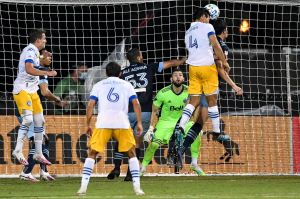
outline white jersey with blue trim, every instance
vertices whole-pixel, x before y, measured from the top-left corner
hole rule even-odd
[[[38,84],[39,86],[39,76],[34,76],[27,73],[25,67],[25,63],[29,62],[32,63],[35,68],[39,68],[40,63],[39,58],[39,52],[38,48],[34,45],[33,44],[29,44],[28,46],[24,48],[20,56],[20,58],[18,68],[18,73],[17,77],[14,82],[13,94],[17,94],[21,91],[23,90],[29,93],[34,93],[39,89]]]
[[[94,85],[90,94],[90,99],[94,100],[98,102],[98,115],[96,124],[96,128],[122,129],[126,129],[130,128],[130,125],[128,117],[128,105],[133,99],[137,99],[137,96],[132,85],[128,82],[117,77],[110,77],[106,79],[99,82]]]
[[[212,25],[208,23],[197,22],[193,22],[192,24],[191,22],[191,27],[186,31],[185,38],[185,44],[188,51],[189,52],[187,61],[185,62],[193,66],[209,66],[213,64],[214,64],[213,49],[210,43],[209,36],[211,35],[215,35],[215,31]]]

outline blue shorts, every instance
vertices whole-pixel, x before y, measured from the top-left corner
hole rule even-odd
[[[207,108],[208,107],[208,103],[204,94],[201,94],[200,97],[200,106],[203,107]]]
[[[148,130],[150,125],[151,116],[151,112],[142,112],[142,120],[143,132],[142,136],[144,136]],[[136,126],[137,125],[136,114],[134,112],[130,112],[129,114],[128,112],[128,115],[131,127],[132,128],[135,135],[137,135]]]

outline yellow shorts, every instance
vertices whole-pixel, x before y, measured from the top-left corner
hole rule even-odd
[[[218,72],[216,66],[214,64],[210,66],[189,66],[189,84],[188,93],[191,95],[208,94],[206,95],[215,93],[218,89]]]
[[[16,103],[20,116],[23,112],[23,110],[29,110],[33,112],[33,114],[43,113],[43,110],[39,95],[36,92],[32,94],[25,92],[27,91],[22,90],[20,93],[16,94],[13,95],[14,100]]]
[[[93,131],[92,136],[89,143],[89,147],[93,150],[97,151],[98,152],[104,152],[104,149],[109,139],[113,137],[118,143],[118,151],[121,152],[126,152],[130,149],[136,145],[132,129],[131,128],[127,129],[101,129],[95,128]]]

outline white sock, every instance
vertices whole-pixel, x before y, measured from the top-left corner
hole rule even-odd
[[[91,175],[93,171],[94,163],[95,165],[95,160],[91,158],[86,158],[85,161],[82,173],[81,187],[83,187],[87,188],[90,178]]]
[[[34,127],[34,135],[35,149],[35,153],[40,155],[41,153],[42,155],[42,147],[43,137],[44,127]]]
[[[21,124],[19,129],[18,132],[17,142],[16,144],[15,151],[20,152],[22,152],[23,147],[23,143],[26,136],[28,132],[29,128],[28,126]]]
[[[139,175],[140,170],[139,166],[139,162],[137,158],[138,157],[134,157],[129,159],[129,167],[132,177],[133,186],[138,187],[136,186],[140,187],[140,173]]]
[[[208,107],[208,116],[211,118],[212,122],[213,131],[217,133],[220,133],[220,120],[219,115],[218,106],[214,106],[212,107]]]
[[[197,164],[198,158],[192,157],[191,165],[197,165],[198,163]]]
[[[185,108],[183,110],[182,116],[180,121],[179,126],[183,128],[184,129],[186,124],[190,119],[195,109],[195,107],[193,105],[189,104],[187,104]]]

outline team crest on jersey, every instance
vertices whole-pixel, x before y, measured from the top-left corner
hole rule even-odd
[[[31,106],[31,101],[28,101],[26,102],[27,106]]]

